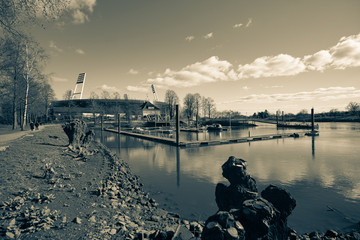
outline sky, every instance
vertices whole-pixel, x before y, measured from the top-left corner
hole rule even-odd
[[[180,0],[105,0],[71,0],[71,12],[54,22],[47,24],[44,29],[37,28],[31,31],[33,35],[49,53],[50,59],[45,69],[46,73],[51,73],[51,84],[59,101],[67,90],[74,89],[78,74],[83,72],[87,73],[83,98],[89,98],[91,91],[99,94],[104,90],[128,95],[130,99],[142,99],[155,100],[150,86],[154,84],[159,101],[164,99],[166,90],[170,89],[176,91],[182,105],[184,96],[189,93],[198,93],[202,96],[214,99],[218,111],[228,110],[237,111],[249,115],[255,112],[267,110],[274,113],[277,109],[293,113],[314,107],[316,112],[328,111],[332,109],[345,110],[346,105],[351,101],[360,102],[360,0],[306,0],[300,1],[278,0],[267,1],[253,0]]]

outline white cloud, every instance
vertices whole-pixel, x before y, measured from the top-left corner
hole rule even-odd
[[[49,47],[54,50],[58,52],[62,52],[63,50],[56,45],[54,41],[51,40],[49,43]]]
[[[145,93],[149,91],[149,88],[148,87],[136,86],[127,86],[127,90],[130,91],[137,92],[141,92]]]
[[[98,86],[97,88],[98,90],[112,92],[119,92],[119,89],[113,86],[109,86],[105,84],[101,86]]]
[[[239,65],[238,70],[238,75],[239,79],[250,78],[272,77],[279,76],[289,76],[296,75],[304,71],[306,68],[305,64],[302,62],[300,58],[295,58],[289,55],[285,54],[278,54],[280,55],[270,57],[268,56],[257,58],[253,63],[243,65]]]
[[[220,81],[235,80],[236,74],[232,68],[232,66],[229,62],[220,60],[216,55],[202,62],[199,62],[189,65],[178,71],[174,71],[170,69],[166,69],[163,74],[159,74],[156,78],[148,79],[148,83],[156,83],[156,85],[169,86],[186,87],[190,87],[199,85],[203,83],[207,83]]]
[[[243,86],[242,89],[247,90],[249,90],[249,87],[247,86]]]
[[[249,18],[247,23],[245,27],[248,28],[252,23],[252,19],[250,18]]]
[[[301,92],[291,93],[269,94],[254,94],[242,97],[234,101],[230,102],[226,102],[226,104],[231,103],[237,102],[246,103],[263,103],[297,101],[316,101],[314,100],[326,101],[338,99],[349,98],[360,96],[360,90],[358,90],[353,87],[331,87],[327,88],[319,88],[312,91],[306,92],[305,91]]]
[[[76,49],[75,52],[81,55],[84,55],[86,53],[81,49]]]
[[[136,75],[140,72],[132,68],[128,71],[128,74],[135,75]]]
[[[244,25],[241,23],[237,23],[239,24],[235,24],[233,27],[234,29],[239,28],[240,28]]]
[[[205,35],[204,36],[205,39],[208,39],[213,38],[213,32],[211,32]]]
[[[265,56],[257,58],[251,63],[238,66],[236,70],[233,68],[232,64],[225,60],[219,60],[218,56],[213,56],[202,62],[198,62],[187,66],[177,71],[166,69],[163,74],[158,74],[157,77],[147,80],[148,83],[155,83],[162,86],[190,87],[199,85],[205,83],[216,82],[220,81],[239,80],[251,78],[263,78],[287,76],[294,76],[307,71],[324,71],[328,69],[345,69],[351,67],[360,67],[360,34],[356,35],[341,38],[337,44],[327,50],[321,50],[311,55],[307,55],[303,57],[296,57],[286,54],[279,54],[275,56]],[[273,86],[274,88],[283,86]]]
[[[93,12],[94,7],[96,4],[96,0],[71,0],[69,6],[69,8],[72,14],[73,19],[73,23],[78,24],[82,24],[88,21],[89,21],[89,19],[88,14]]]
[[[329,64],[330,64],[332,60],[329,51],[325,50],[322,50],[312,55],[308,55],[304,57],[304,62],[309,70],[322,71],[324,71]]]
[[[189,42],[190,42],[194,40],[196,38],[193,36],[188,36],[184,39]]]
[[[360,34],[356,35],[354,35],[346,37],[342,37],[338,43],[329,50],[329,52],[331,55],[333,60],[331,65],[337,69],[344,69],[350,67],[359,67],[360,65]]]
[[[69,80],[65,78],[55,77],[54,76],[50,78],[53,80],[51,81],[56,82],[68,82]]]
[[[82,24],[89,20],[88,16],[86,15],[87,14],[78,9],[77,9],[73,11],[73,23],[76,24]]]

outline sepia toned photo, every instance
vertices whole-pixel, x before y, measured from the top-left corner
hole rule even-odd
[[[0,0],[0,239],[187,240],[291,240],[360,239],[360,0],[306,0],[300,1],[278,0],[50,0]]]

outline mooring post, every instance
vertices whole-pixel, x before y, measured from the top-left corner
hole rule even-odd
[[[121,117],[119,112],[117,115],[118,117],[117,121],[118,119],[118,133],[120,133],[121,129]]]
[[[276,114],[276,124],[278,125],[279,124],[278,121],[279,116],[277,115],[279,115],[277,111]]]
[[[177,103],[176,108],[176,145],[179,146],[180,144],[179,140],[180,134],[180,123],[179,110],[179,106]]]
[[[101,114],[101,132],[103,129],[103,114]]]
[[[312,132],[314,132],[315,128],[315,119],[314,112],[314,108],[312,108],[311,111],[312,124],[311,125]]]

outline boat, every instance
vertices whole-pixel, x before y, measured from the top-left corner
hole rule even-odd
[[[307,136],[319,136],[319,131],[315,130],[313,131],[311,131],[304,134]]]
[[[208,132],[209,131],[222,131],[223,129],[222,125],[220,124],[213,124],[207,127]]]
[[[133,134],[134,133],[144,134],[145,130],[140,127],[134,127],[132,130]]]

